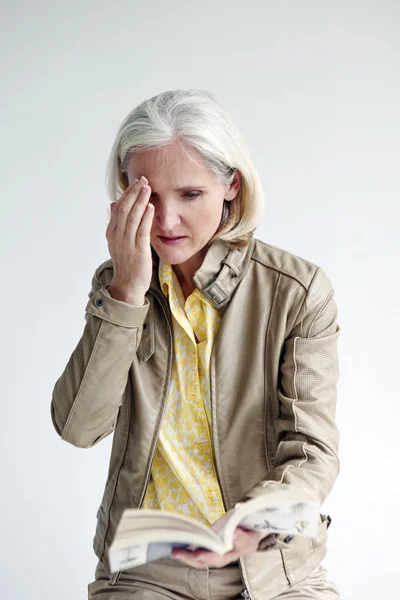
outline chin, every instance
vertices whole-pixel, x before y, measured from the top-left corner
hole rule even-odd
[[[153,247],[160,259],[169,264],[174,265],[179,265],[184,263],[200,253],[202,252],[202,248],[198,248],[173,246],[164,246],[161,242],[157,242]]]
[[[152,246],[161,260],[170,264],[179,264],[184,262],[190,258],[193,254],[187,249],[183,249],[176,247],[163,247],[161,243],[158,243]]]

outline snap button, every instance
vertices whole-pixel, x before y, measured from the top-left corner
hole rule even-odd
[[[102,306],[104,303],[105,302],[101,299],[97,299],[96,301],[96,305],[98,306]]]
[[[284,543],[289,543],[294,539],[294,535],[289,535],[284,539]]]

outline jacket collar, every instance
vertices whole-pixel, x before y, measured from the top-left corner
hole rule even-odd
[[[231,299],[236,288],[246,272],[253,250],[255,239],[251,238],[249,244],[243,248],[230,250],[225,244],[217,240],[212,243],[201,266],[196,272],[193,279],[196,288],[206,296],[218,309],[225,306]],[[158,278],[158,272],[159,258],[153,249],[153,275],[151,284],[151,288],[155,288],[160,291],[160,286]]]

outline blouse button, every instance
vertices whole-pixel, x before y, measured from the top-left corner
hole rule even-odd
[[[101,299],[97,299],[96,301],[96,305],[98,306],[102,306],[104,303],[105,302]]]

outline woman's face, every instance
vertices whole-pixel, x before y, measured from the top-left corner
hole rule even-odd
[[[151,191],[150,201],[155,207],[151,236],[151,244],[161,259],[172,265],[182,265],[187,262],[196,269],[201,265],[207,250],[209,241],[217,230],[221,220],[224,199],[231,200],[237,195],[241,182],[240,172],[236,171],[235,181],[229,186],[224,186],[212,172],[204,166],[202,159],[189,147],[185,145],[185,150],[175,142],[167,148],[144,151],[131,156],[127,172],[129,185],[142,176],[147,177]],[[189,158],[193,157],[196,163]]]

